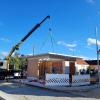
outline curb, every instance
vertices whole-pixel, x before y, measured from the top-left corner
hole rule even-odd
[[[0,100],[7,100],[5,99],[1,97],[0,96]]]
[[[29,84],[27,84],[25,85],[32,86],[45,89],[48,90],[58,92],[62,92],[70,94],[77,96],[86,97],[86,95],[78,92],[76,93],[72,91],[70,91],[66,90],[68,91],[56,89],[54,88],[50,88],[42,86],[33,85]]]
[[[89,86],[82,86],[80,87],[78,86],[74,87],[76,86],[70,87],[59,87],[61,88],[54,86],[50,87],[52,86],[45,86],[38,83],[38,85],[35,81],[34,83],[32,82],[29,83],[28,81],[23,81],[22,79],[22,82],[17,80],[12,80],[12,82],[14,82],[24,84],[30,86],[35,86],[36,87],[45,89],[53,91],[62,92],[63,92],[75,95],[85,97],[87,96],[83,93],[89,91],[92,89],[99,88],[100,88],[100,84],[93,85]]]

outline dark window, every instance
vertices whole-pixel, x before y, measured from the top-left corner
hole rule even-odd
[[[3,66],[3,62],[0,62],[0,66]]]
[[[57,67],[52,67],[52,73],[57,74],[59,70]]]

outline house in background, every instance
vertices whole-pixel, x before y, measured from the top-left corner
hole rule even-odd
[[[80,74],[81,74],[80,71],[84,70],[86,74],[86,71],[89,66],[89,65],[86,61],[81,58],[76,58],[75,64],[76,68],[76,72]]]
[[[35,77],[43,79],[45,79],[45,78],[46,73],[53,74],[51,73],[56,74],[73,74],[71,75],[77,74],[79,73],[81,69],[82,69],[86,70],[89,65],[81,58],[73,56],[59,54],[53,53],[44,53],[46,54],[42,54],[31,56],[28,57],[28,61],[27,74],[30,77]]]
[[[92,68],[96,70],[100,70],[100,59],[99,62],[99,66],[97,66],[97,60],[86,60],[86,61]]]

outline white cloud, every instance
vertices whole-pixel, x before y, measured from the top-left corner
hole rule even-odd
[[[27,54],[28,56],[32,56],[34,54]]]
[[[71,48],[75,48],[77,45],[78,44],[72,43],[73,44],[68,44],[63,41],[58,41],[57,44],[67,47]]]
[[[71,48],[68,50],[73,51],[76,49]]]
[[[87,3],[94,4],[95,2],[95,0],[86,0]]]
[[[96,45],[96,39],[90,38],[88,38],[87,41],[88,45]],[[97,44],[100,45],[100,41],[98,40],[97,39]]]
[[[0,55],[3,56],[7,56],[8,54],[8,52],[3,51],[3,53],[2,51]]]
[[[76,44],[67,44],[67,47],[73,48],[76,47]]]
[[[92,59],[88,57],[83,55],[79,55],[79,57],[84,59],[85,60],[89,60]]]
[[[10,42],[10,40],[6,38],[0,38],[0,40],[6,42]]]

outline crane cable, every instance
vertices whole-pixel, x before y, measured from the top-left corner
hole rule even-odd
[[[49,40],[50,40],[51,44],[51,51],[54,52],[55,51],[54,48],[54,43],[57,43],[53,37],[53,33],[51,27],[53,26],[50,20],[49,23],[49,32],[47,37],[44,42],[43,42],[41,47],[40,48],[41,51],[42,49],[46,44],[48,41]],[[49,36],[49,39],[48,38]]]
[[[49,32],[48,36],[50,37],[51,47],[53,53],[54,51],[54,43],[55,41],[53,37],[52,30],[53,29],[49,28]],[[41,47],[40,48],[41,51],[43,48],[46,44],[48,40],[48,37],[47,37],[44,42],[43,42]]]
[[[40,48],[41,51],[46,44],[48,40],[48,38],[46,38],[43,42]]]
[[[54,52],[54,48],[53,37],[51,28],[49,28],[49,31],[51,43],[52,52]]]

